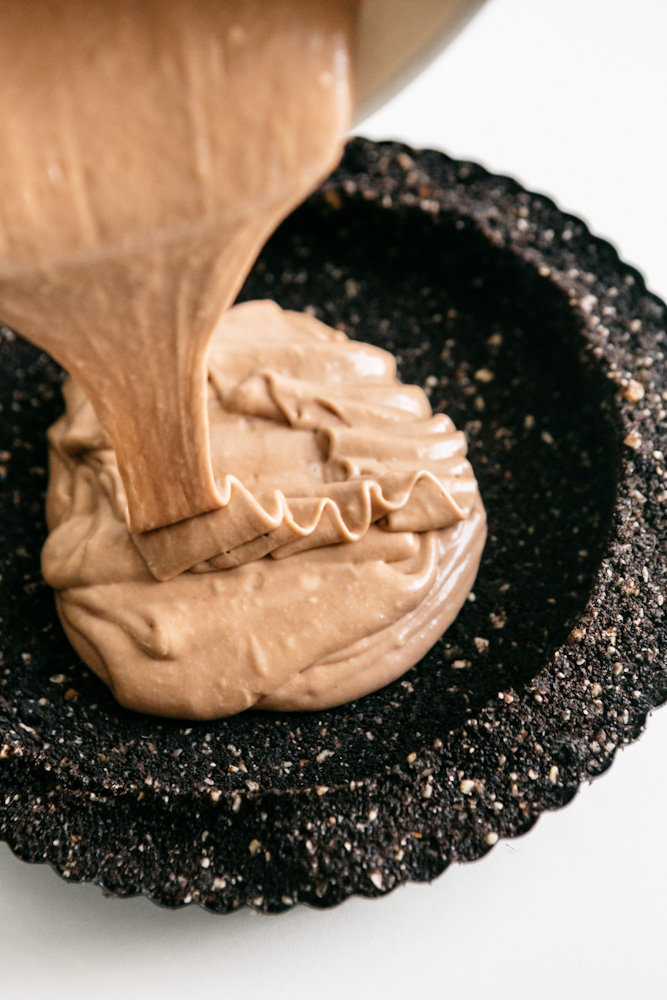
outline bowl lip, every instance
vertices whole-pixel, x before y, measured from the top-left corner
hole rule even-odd
[[[409,12],[409,20],[423,26],[429,25],[428,32],[412,56],[390,72],[381,72],[372,85],[354,97],[353,118],[353,129],[358,127],[422,73],[460,33],[485,4],[486,0],[457,0],[452,9],[442,4],[434,6],[432,0],[422,0],[418,3],[412,0]],[[377,31],[377,16],[381,8],[375,6],[371,18],[362,17],[355,43],[353,68],[368,59],[372,59],[371,53],[382,33]]]
[[[414,759],[385,772],[327,788],[325,795],[313,787],[241,793],[242,806],[235,808],[236,792],[223,792],[212,802],[209,787],[181,789],[180,801],[211,809],[224,823],[251,828],[265,809],[273,809],[283,825],[293,824],[305,804],[315,823],[334,812],[366,817],[386,803],[395,803],[393,816],[379,815],[372,831],[367,824],[359,844],[353,879],[344,885],[330,881],[323,892],[302,880],[287,891],[265,892],[253,872],[233,898],[202,886],[200,869],[188,876],[178,895],[133,872],[126,882],[111,879],[99,860],[78,869],[34,833],[27,835],[31,820],[12,817],[6,790],[19,786],[31,797],[45,784],[45,774],[29,733],[10,735],[12,720],[0,710],[0,793],[0,835],[20,858],[47,863],[69,881],[93,881],[111,895],[139,895],[171,908],[194,903],[212,912],[228,912],[244,906],[277,913],[297,903],[318,907],[333,906],[352,895],[380,896],[406,881],[431,880],[453,861],[471,861],[487,853],[498,841],[526,833],[543,812],[559,809],[572,799],[583,781],[589,781],[608,770],[618,748],[640,737],[648,712],[667,701],[667,671],[660,665],[660,636],[665,637],[664,615],[656,602],[667,585],[667,558],[659,549],[661,481],[651,454],[667,450],[667,432],[659,429],[660,393],[667,390],[665,363],[639,367],[634,356],[650,326],[657,344],[664,338],[667,306],[647,289],[639,271],[621,261],[612,243],[593,235],[577,216],[561,212],[550,198],[526,190],[512,178],[496,175],[474,163],[456,160],[439,151],[355,138],[349,141],[341,166],[312,197],[314,205],[335,206],[336,198],[358,195],[391,208],[423,211],[436,218],[454,213],[477,228],[490,241],[511,251],[566,293],[581,325],[583,341],[612,384],[622,456],[612,529],[584,611],[567,640],[520,690],[506,689],[466,723],[429,747],[416,747]],[[586,249],[632,297],[632,314],[601,320],[590,272],[554,267],[555,254],[570,254],[573,260]],[[128,789],[111,788],[101,801],[73,777],[63,796],[61,811],[99,808],[100,825],[108,801],[129,804]],[[575,719],[557,722],[549,709],[556,673],[583,683],[585,694],[572,707]],[[388,857],[381,837],[395,827],[414,830],[415,843],[407,861],[397,866]],[[450,748],[461,735],[496,767],[462,771]],[[637,642],[627,654],[606,634],[619,608],[630,616]],[[326,844],[317,841],[313,850],[298,847],[323,874],[330,868]],[[160,824],[162,788],[146,788],[144,799]],[[494,198],[510,196],[518,209],[513,220],[499,217]],[[613,712],[628,719],[613,726],[619,739],[597,739]],[[555,216],[563,226],[548,238],[540,230],[540,218]],[[628,390],[633,377],[647,389],[641,409]],[[518,725],[535,740],[532,746],[511,747]],[[633,571],[632,588],[620,590],[629,563]],[[643,658],[639,667],[631,655],[636,645]],[[500,817],[492,807],[497,800],[505,803]],[[622,663],[623,671],[616,676],[612,663]],[[645,561],[628,560],[635,550]],[[73,855],[85,858],[84,844]]]

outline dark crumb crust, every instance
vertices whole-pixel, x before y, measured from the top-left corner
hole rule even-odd
[[[439,153],[353,138],[338,171],[273,238],[248,281],[243,297],[271,296],[292,309],[310,307],[324,320],[398,352],[404,379],[424,382],[436,408],[446,408],[466,431],[489,512],[490,538],[474,597],[446,637],[403,680],[352,705],[316,715],[247,714],[232,720],[191,725],[141,717],[120,710],[95,678],[77,664],[55,621],[51,596],[40,581],[37,554],[43,535],[44,431],[58,411],[58,366],[7,330],[0,331],[0,573],[0,835],[22,859],[48,862],[70,881],[93,880],[114,896],[143,895],[172,907],[194,902],[221,913],[246,905],[275,913],[300,902],[330,907],[352,894],[379,896],[408,880],[432,880],[452,862],[477,859],[499,840],[526,832],[542,812],[566,805],[583,782],[607,770],[618,747],[639,737],[648,711],[667,699],[663,594],[667,593],[665,552],[667,387],[664,362],[666,309],[608,244],[590,235],[584,224],[513,182]]]

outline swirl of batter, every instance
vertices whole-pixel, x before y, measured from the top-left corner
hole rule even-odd
[[[457,614],[475,578],[485,536],[485,515],[463,437],[444,414],[433,415],[423,390],[399,382],[390,353],[353,341],[304,314],[285,312],[269,301],[238,305],[224,316],[214,335],[209,358],[208,411],[212,464],[227,506],[169,528],[134,536],[127,529],[127,503],[114,452],[85,394],[72,379],[65,385],[66,412],[50,431],[51,476],[46,505],[50,532],[42,557],[44,577],[55,590],[59,614],[71,643],[122,704],[150,713],[187,718],[216,718],[254,707],[287,710],[325,708],[346,702],[387,684],[419,660]]]

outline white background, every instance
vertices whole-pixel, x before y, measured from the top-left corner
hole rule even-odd
[[[643,739],[620,754],[609,773],[581,792],[567,809],[543,816],[526,838],[498,845],[484,861],[450,870],[432,885],[409,885],[378,901],[351,900],[332,912],[299,909],[274,919],[243,913],[219,918],[192,908],[172,914],[143,900],[109,901],[94,887],[65,885],[46,867],[24,865],[0,844],[0,989],[5,996],[59,998],[156,996],[164,1000],[185,996],[354,1000],[365,997],[568,998],[653,1000],[667,996],[667,972],[664,961],[667,896],[667,709],[651,718]],[[665,111],[667,96],[667,0],[492,0],[454,43],[423,75],[359,130],[374,138],[396,138],[470,158],[554,197],[561,207],[582,216],[596,232],[613,240],[624,258],[642,269],[654,291],[667,298],[667,182]]]

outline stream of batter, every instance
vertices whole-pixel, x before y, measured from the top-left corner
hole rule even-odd
[[[350,61],[357,0],[15,0],[0,0],[0,79],[0,318],[53,355],[68,371],[65,414],[50,431],[50,477],[43,568],[71,643],[122,704],[140,711],[189,718],[216,718],[249,708],[304,709],[337,705],[387,684],[419,659],[456,615],[474,580],[485,537],[485,515],[463,441],[446,416],[434,416],[422,390],[398,382],[392,356],[266,301],[230,307],[267,235],[337,164],[351,108]]]

